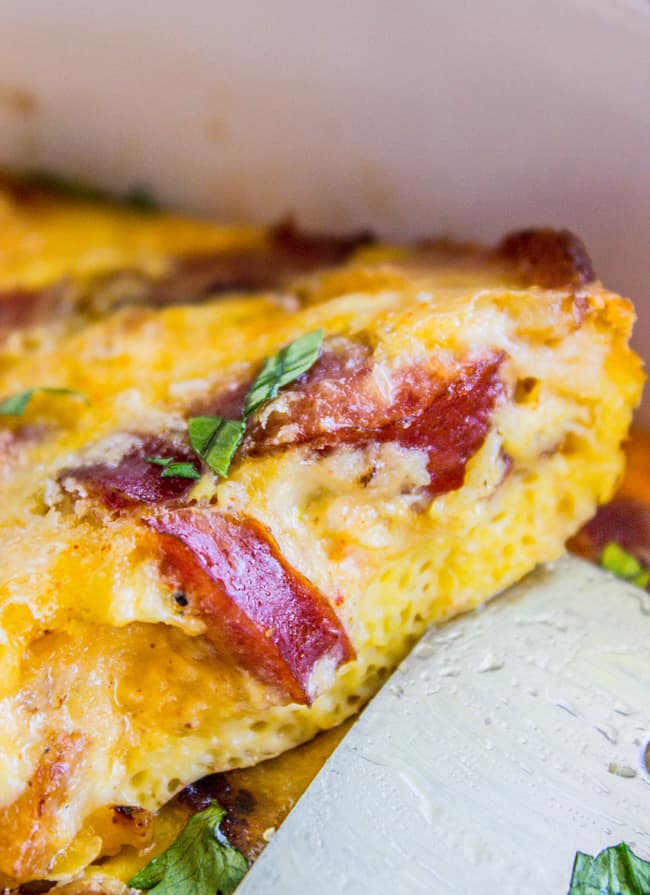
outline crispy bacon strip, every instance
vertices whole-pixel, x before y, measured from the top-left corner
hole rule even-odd
[[[594,561],[598,561],[603,550],[608,542],[615,542],[631,553],[643,564],[650,566],[650,506],[646,503],[629,498],[617,497],[607,504],[600,507],[595,515],[569,543],[570,549],[579,554]]]
[[[266,247],[255,251],[243,252],[231,252],[179,260],[173,273],[153,285],[147,299],[148,304],[159,305],[196,300],[223,292],[268,289],[278,286],[291,277],[345,261],[357,247],[373,241],[369,233],[361,233],[337,237],[301,233],[290,220],[273,228]]]
[[[565,286],[583,286],[595,280],[595,275],[590,257],[585,246],[580,239],[568,230],[555,230],[549,228],[521,230],[507,235],[497,249],[496,255],[513,264],[524,286],[536,285],[546,288],[555,288]]]
[[[187,508],[164,512],[146,519],[147,524],[159,534],[164,570],[174,584],[188,594],[191,609],[206,622],[208,635],[218,648],[235,657],[253,674],[284,691],[295,701],[310,704],[315,696],[312,674],[321,661],[328,660],[334,668],[353,658],[354,653],[343,626],[327,601],[311,583],[286,562],[269,532],[252,518],[239,519],[210,510]]]
[[[372,434],[367,440],[394,441],[405,447],[427,451],[430,482],[426,489],[431,497],[459,488],[463,485],[467,462],[481,447],[487,434],[494,403],[504,390],[498,374],[501,356],[474,364],[465,369],[462,376],[451,381],[421,414],[400,419]]]
[[[283,393],[282,400],[251,422],[240,456],[260,455],[302,444],[321,452],[345,445],[362,447],[389,442],[428,453],[430,480],[425,492],[431,497],[463,486],[466,463],[481,448],[488,431],[492,410],[504,387],[498,372],[503,357],[499,353],[465,365],[451,378],[436,374],[422,364],[394,370],[389,381],[377,375],[368,358],[368,349],[362,345],[348,345],[346,351],[330,351],[292,388]],[[193,485],[189,479],[162,477],[160,467],[145,462],[148,456],[161,456],[192,463],[198,471],[199,462],[186,443],[147,435],[115,465],[97,464],[65,469],[58,478],[69,489],[69,481],[80,483],[112,509],[123,509],[138,503],[157,505],[184,500]],[[205,412],[238,417],[247,388],[235,388],[209,401]]]
[[[451,379],[435,373],[421,364],[393,371],[388,382],[377,376],[361,348],[349,354],[326,354],[290,393],[287,400],[278,402],[278,410],[260,416],[250,427],[244,448],[249,454],[260,455],[287,445],[306,444],[318,450],[327,450],[343,445],[365,446],[374,443],[395,442],[407,448],[428,452],[431,480],[427,490],[431,497],[462,486],[466,463],[482,445],[487,433],[494,404],[504,390],[498,371],[503,358],[499,353],[465,365]]]
[[[282,285],[288,278],[345,261],[356,248],[371,241],[370,234],[362,233],[339,237],[303,234],[290,222],[285,222],[271,230],[266,246],[247,251],[226,251],[200,256],[176,259],[171,272],[158,279],[150,279],[134,271],[123,270],[97,279],[89,295],[75,296],[70,283],[56,283],[41,289],[0,291],[0,332],[42,324],[75,310],[87,311],[95,305],[102,310],[133,304],[156,307],[197,302],[223,292],[269,289]],[[112,287],[125,276],[129,276],[129,289],[116,290]],[[83,297],[83,307],[78,306]]]
[[[15,329],[19,329],[37,325],[62,316],[69,309],[70,301],[70,291],[68,285],[64,283],[59,283],[40,290],[31,291],[18,289],[8,290],[0,290],[0,335]]]
[[[116,465],[99,463],[62,470],[58,479],[65,484],[69,480],[83,484],[86,489],[100,497],[105,505],[112,509],[123,509],[139,502],[159,504],[182,499],[193,488],[193,480],[176,477],[163,477],[161,467],[147,462],[148,457],[170,457],[179,462],[191,462],[199,472],[199,462],[189,446],[178,441],[174,442],[161,436],[146,436],[141,438],[137,446],[123,456]]]
[[[498,352],[459,367],[452,374],[437,373],[423,363],[384,372],[373,366],[369,348],[362,343],[340,342],[325,352],[314,367],[251,422],[239,456],[259,455],[303,444],[317,451],[329,451],[345,445],[362,447],[389,442],[428,453],[430,481],[425,491],[431,497],[462,486],[467,462],[481,447],[487,434],[494,405],[504,390],[498,371],[504,355]],[[147,435],[116,464],[101,463],[65,469],[58,478],[69,491],[70,480],[80,483],[111,509],[123,509],[138,503],[157,505],[184,500],[193,485],[189,479],[163,477],[161,468],[146,462],[146,457],[161,456],[192,463],[198,471],[200,463],[184,440]],[[238,385],[202,403],[199,412],[237,418],[241,413],[249,382]]]

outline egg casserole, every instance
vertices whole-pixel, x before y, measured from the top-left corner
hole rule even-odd
[[[634,317],[631,304],[596,281],[582,243],[566,232],[524,231],[505,238],[494,250],[436,242],[407,247],[376,244],[366,236],[336,240],[300,236],[289,224],[271,229],[226,226],[50,193],[5,181],[0,192],[0,535],[0,885],[11,890],[31,880],[57,880],[66,892],[120,891],[128,876],[106,876],[106,857],[135,849],[147,862],[151,817],[176,793],[205,774],[257,764],[343,722],[368,700],[426,627],[475,607],[564,549],[564,543],[613,491],[623,470],[621,446],[642,388],[641,362],[627,346]],[[224,425],[240,428],[225,465],[213,450]],[[289,377],[293,355],[308,344],[311,359]],[[250,396],[273,374],[275,385],[256,406]]]

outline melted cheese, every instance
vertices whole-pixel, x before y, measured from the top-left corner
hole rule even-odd
[[[581,322],[574,315],[575,289],[521,289],[495,266],[428,267],[420,254],[362,253],[342,271],[296,280],[296,303],[277,295],[232,296],[197,306],[123,309],[0,359],[0,395],[44,384],[75,388],[90,397],[88,406],[64,397],[36,396],[21,420],[2,420],[9,432],[27,426],[34,435],[8,454],[2,468],[0,600],[0,814],[19,802],[40,768],[55,732],[75,733],[84,745],[75,786],[64,813],[43,833],[44,866],[16,859],[12,843],[0,843],[0,872],[28,879],[36,871],[63,879],[111,848],[89,819],[108,805],[135,805],[155,811],[182,786],[208,772],[255,764],[338,724],[359,709],[428,624],[472,608],[563,550],[564,542],[614,489],[623,465],[620,449],[642,382],[639,360],[626,348],[633,316],[629,303],[595,284],[579,294],[588,307]],[[225,482],[207,473],[194,491],[195,500],[260,520],[272,533],[284,558],[327,596],[352,642],[357,658],[337,669],[322,668],[313,705],[295,704],[219,653],[204,637],[204,622],[174,605],[148,534],[128,516],[114,515],[80,491],[71,497],[57,480],[61,470],[95,457],[114,463],[128,448],[128,433],[181,429],[188,402],[249,377],[263,359],[300,335],[320,327],[330,336],[365,339],[372,348],[377,378],[417,359],[431,359],[449,369],[486,351],[504,351],[505,396],[497,402],[486,441],[467,466],[464,485],[423,505],[413,495],[428,479],[425,455],[393,444],[341,448],[324,457],[298,447],[237,463]],[[13,228],[0,256],[0,281],[31,285],[140,262],[144,256],[204,249],[242,238],[242,232],[167,219],[136,220],[127,212],[71,205],[40,216],[7,206],[3,212]]]
[[[227,227],[175,215],[145,213],[117,205],[93,203],[52,196],[34,198],[26,202],[15,197],[8,191],[0,193],[0,289],[39,288],[65,278],[87,278],[122,270],[140,271],[152,275],[159,275],[169,270],[173,257],[256,247],[264,242],[264,231],[253,226]]]

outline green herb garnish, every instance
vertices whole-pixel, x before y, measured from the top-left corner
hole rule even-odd
[[[247,861],[239,851],[232,847],[219,828],[225,812],[215,800],[206,809],[192,816],[174,843],[137,873],[128,882],[129,887],[148,891],[156,895],[230,895],[237,887],[248,870]]]
[[[280,388],[292,382],[311,368],[318,358],[324,334],[322,329],[318,329],[303,336],[288,345],[277,353],[266,360],[259,374],[253,383],[246,398],[243,416],[248,417],[267,401],[275,397]]]
[[[48,191],[61,195],[86,201],[99,201],[104,202],[109,200],[110,194],[102,188],[90,183],[50,171],[38,170],[28,170],[12,175],[13,179],[20,185]]]
[[[149,189],[143,185],[136,185],[130,189],[127,193],[116,200],[126,205],[132,209],[144,213],[152,212],[159,209],[160,205]]]
[[[224,478],[227,474],[235,452],[243,437],[245,429],[245,420],[231,420],[218,417],[194,417],[189,420],[188,429],[192,447],[213,471]]]
[[[568,895],[650,895],[650,863],[638,858],[624,842],[601,851],[595,858],[580,851],[576,854],[570,888]]]
[[[145,458],[146,462],[163,467],[161,477],[176,477],[188,479],[200,479],[200,474],[191,462],[174,461],[173,458],[149,457]]]
[[[226,419],[220,416],[210,417],[192,417],[187,424],[192,447],[214,472],[223,477],[227,475],[234,455],[244,436],[247,418],[269,400],[276,396],[280,388],[291,383],[303,373],[310,369],[318,358],[324,334],[321,328],[294,341],[266,360],[259,374],[253,383],[245,399],[243,420]]]
[[[650,569],[646,567],[631,554],[615,542],[610,542],[604,547],[600,560],[601,566],[619,577],[643,589],[647,588],[650,583]]]
[[[38,387],[28,389],[7,397],[0,402],[0,416],[22,416],[35,393],[41,393],[57,395],[68,395],[80,398],[87,404],[90,403],[89,399],[82,393],[73,389],[62,387]]]
[[[159,207],[155,199],[146,187],[142,185],[135,185],[123,195],[115,194],[97,185],[46,170],[27,170],[11,176],[20,185],[44,190],[74,199],[98,203],[121,204],[141,212],[147,212],[155,210]]]

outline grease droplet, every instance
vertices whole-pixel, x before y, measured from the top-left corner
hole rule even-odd
[[[619,765],[612,761],[608,766],[608,773],[625,778],[631,779],[637,776],[637,773],[635,769],[624,765]]]
[[[481,673],[497,671],[504,667],[504,661],[492,653],[488,653],[483,659],[477,670]]]

